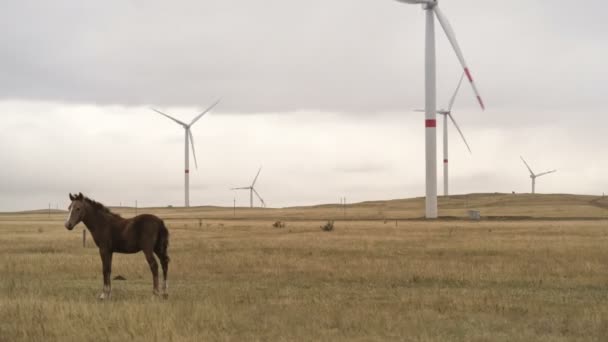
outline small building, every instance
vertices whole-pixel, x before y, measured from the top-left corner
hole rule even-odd
[[[469,209],[468,214],[470,220],[475,220],[477,221],[481,219],[480,211],[478,210],[470,210]]]

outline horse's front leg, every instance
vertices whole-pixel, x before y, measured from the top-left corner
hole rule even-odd
[[[111,298],[111,277],[112,255],[112,251],[105,249],[100,249],[100,254],[102,261],[102,268],[104,285],[103,286],[103,290],[99,297],[102,300]]]

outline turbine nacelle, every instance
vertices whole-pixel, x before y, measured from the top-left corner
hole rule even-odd
[[[436,5],[438,1],[434,0],[395,0],[402,3],[411,4],[422,4],[426,6],[432,5]]]

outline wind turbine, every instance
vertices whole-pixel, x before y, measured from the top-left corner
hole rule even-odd
[[[260,167],[251,185],[246,187],[232,188],[230,189],[233,190],[249,190],[250,192],[250,207],[253,208],[253,194],[255,193],[262,205],[262,207],[263,207],[267,206],[262,198],[255,189],[254,187],[259,175],[261,171],[261,167]]]
[[[521,159],[529,171],[532,185],[532,194],[535,194],[535,184],[536,178],[544,175],[556,172],[558,170],[554,170],[543,172],[538,174],[534,174],[530,167],[524,159],[520,156]]]
[[[452,46],[482,109],[484,109],[484,104],[472,78],[470,71],[466,63],[453,31],[447,19],[438,6],[438,0],[396,0],[400,2],[410,4],[421,4],[426,13],[425,63],[425,134],[426,174],[426,189],[425,218],[437,218],[438,214],[437,207],[437,181],[436,110],[436,68],[434,16],[436,16],[446,35]]]
[[[204,111],[198,115],[188,124],[174,118],[156,109],[152,108],[151,109],[156,112],[172,120],[183,127],[185,130],[185,207],[189,207],[189,144],[192,148],[192,153],[194,158],[195,166],[198,170],[198,168],[195,151],[193,135],[192,136],[191,128],[202,116],[208,112],[220,102],[219,98],[218,100],[209,107]]]
[[[444,196],[448,196],[449,194],[448,150],[448,120],[448,116],[458,131],[462,139],[470,153],[472,153],[470,147],[465,138],[461,130],[455,120],[452,114],[452,108],[456,98],[458,92],[465,74],[463,73],[461,77],[454,93],[451,99],[447,110],[443,109],[437,111],[437,114],[444,115],[443,130],[443,156]],[[424,112],[424,110],[415,110],[418,112]]]

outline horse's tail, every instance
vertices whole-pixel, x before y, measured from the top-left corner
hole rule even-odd
[[[162,255],[166,257],[167,261],[169,260],[168,254],[169,240],[169,232],[164,222],[164,221],[161,220],[161,226],[159,230],[158,236],[156,244],[156,250]]]

